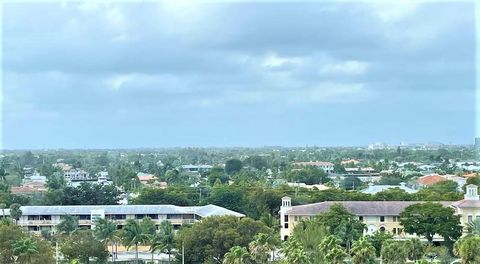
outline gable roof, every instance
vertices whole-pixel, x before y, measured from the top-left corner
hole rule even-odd
[[[340,204],[346,208],[349,212],[355,215],[378,216],[398,215],[407,207],[414,204],[423,203],[416,201],[328,201],[317,203],[304,205],[294,206],[285,213],[288,215],[317,215],[324,212],[328,211],[332,205],[336,204]],[[452,202],[437,202],[445,206],[450,206]]]

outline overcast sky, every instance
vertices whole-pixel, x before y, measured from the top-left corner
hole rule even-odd
[[[294,146],[347,146],[383,142],[392,144],[425,142],[472,143],[475,132],[475,50],[474,3],[429,3],[417,4],[341,3],[203,2],[170,1],[143,3],[9,3],[3,5],[3,123],[3,148],[107,148],[197,146],[260,146],[271,145]]]

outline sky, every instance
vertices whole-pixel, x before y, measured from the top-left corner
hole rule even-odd
[[[295,3],[280,1],[274,2],[192,1],[120,2],[4,3],[2,21],[2,149],[93,148],[217,147],[304,146],[356,146],[379,142],[390,144],[440,142],[448,144],[471,144],[475,135],[475,11],[474,3],[424,2],[313,2]]]

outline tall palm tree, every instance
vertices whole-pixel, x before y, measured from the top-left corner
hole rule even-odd
[[[253,258],[260,263],[264,263],[268,262],[269,256],[271,251],[272,259],[274,255],[274,250],[279,243],[279,239],[275,235],[263,233],[258,233],[254,238],[254,240],[249,244],[249,248]]]
[[[163,252],[167,253],[169,258],[170,263],[172,251],[174,247],[174,238],[175,236],[172,224],[168,221],[162,221],[159,227],[159,231],[152,236],[150,236],[150,251],[152,254],[152,263],[153,261],[153,254],[156,252]]]
[[[334,264],[343,264],[347,254],[345,250],[342,246],[338,245],[337,245],[329,251],[325,256],[325,263]]]
[[[31,258],[34,254],[38,253],[36,241],[30,237],[25,237],[20,239],[13,244],[13,249],[14,255],[19,257],[19,259],[23,259],[26,264],[30,263]]]
[[[6,171],[3,167],[1,168],[0,169],[0,181],[1,183],[5,183],[6,181],[6,176],[7,176],[10,174],[7,172]]]
[[[223,264],[244,264],[248,262],[250,258],[248,251],[245,247],[235,246],[231,248],[229,252],[227,252],[224,256]]]
[[[136,263],[138,263],[138,246],[142,244],[145,244],[148,240],[148,234],[145,233],[144,230],[139,222],[133,219],[128,219],[125,224],[125,225],[122,230],[121,235],[122,240],[123,244],[128,248],[126,249],[132,248],[130,247],[135,246],[136,258]]]
[[[10,217],[14,220],[15,224],[17,224],[17,220],[21,217],[23,213],[21,209],[21,205],[16,203],[10,205]]]
[[[149,250],[151,254],[151,258],[152,264],[154,261],[154,254],[157,252],[162,252],[165,250],[165,246],[162,242],[158,234],[156,234],[152,236],[149,236],[149,241],[147,242],[151,245],[150,246]]]
[[[309,263],[309,255],[304,249],[301,243],[300,243],[293,237],[283,243],[282,245],[281,252],[285,257],[286,262],[290,264],[304,264]]]
[[[0,203],[0,208],[2,211],[2,218],[5,218],[5,211],[4,211],[6,207],[6,204],[4,203]]]
[[[375,260],[376,255],[375,248],[368,240],[366,237],[362,237],[357,241],[353,243],[352,249],[351,249],[353,254],[352,261],[353,264],[372,264],[376,263]]]
[[[480,237],[480,218],[477,217],[476,220],[472,221],[473,222],[468,223],[468,227],[467,227],[469,235],[479,235]]]
[[[94,231],[94,236],[108,247],[108,244],[112,245],[111,246],[112,262],[115,262],[114,250],[114,246],[115,242],[118,238],[117,233],[117,225],[112,221],[104,218],[100,218],[96,221]]]
[[[78,229],[79,223],[79,218],[76,216],[66,214],[62,216],[61,215],[61,220],[59,224],[56,227],[57,232],[62,235],[66,235],[67,236],[73,232]]]

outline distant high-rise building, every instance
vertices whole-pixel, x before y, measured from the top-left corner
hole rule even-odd
[[[475,140],[475,149],[479,151],[480,151],[480,137],[476,137]]]

